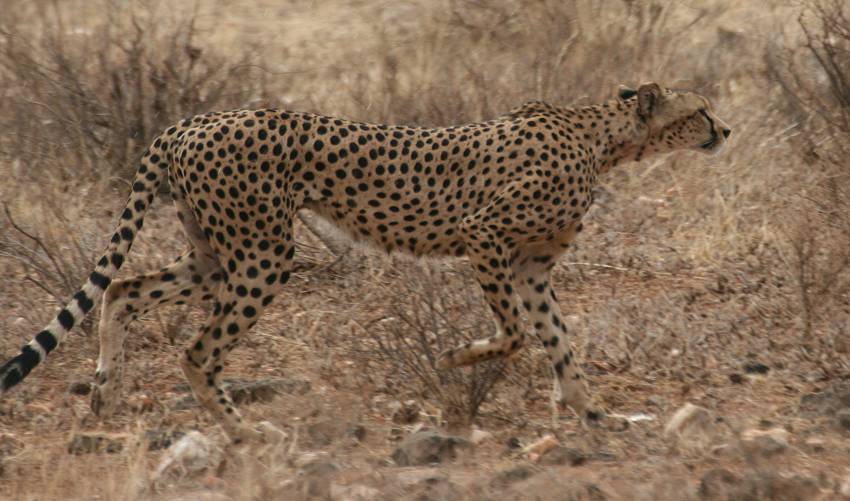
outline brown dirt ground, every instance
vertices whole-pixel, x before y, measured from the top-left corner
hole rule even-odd
[[[746,114],[746,101],[760,93],[760,75],[724,79],[721,102],[734,113],[744,146],[712,161],[681,155],[614,176],[590,217],[578,246],[554,271],[561,308],[573,317],[593,389],[616,413],[652,415],[621,432],[586,430],[571,416],[563,416],[557,426],[561,445],[583,450],[590,457],[580,466],[548,464],[545,454],[537,461],[506,445],[515,440],[527,446],[550,432],[549,380],[540,347],[532,347],[510,362],[506,380],[499,382],[472,423],[452,426],[452,432],[465,437],[473,426],[494,436],[437,466],[397,467],[389,459],[399,440],[418,425],[446,430],[439,403],[409,374],[401,374],[374,355],[375,347],[363,326],[389,314],[389,306],[399,301],[405,273],[418,273],[412,261],[357,249],[336,260],[307,229],[298,229],[303,269],[229,361],[228,376],[253,380],[294,377],[312,383],[308,392],[242,406],[249,419],[268,420],[300,438],[294,447],[270,452],[253,445],[227,446],[227,461],[203,473],[152,486],[147,478],[164,453],[127,445],[117,453],[68,454],[68,442],[76,432],[97,432],[136,438],[151,430],[196,430],[219,437],[210,417],[195,406],[175,409],[174,402],[186,396],[176,358],[203,317],[203,309],[166,308],[133,325],[128,343],[124,404],[116,416],[100,421],[88,409],[88,397],[68,392],[72,382],[91,382],[98,348],[95,324],[74,331],[59,351],[0,403],[0,499],[300,499],[315,494],[344,500],[340,488],[361,485],[376,489],[373,499],[701,499],[700,483],[707,471],[726,468],[740,480],[755,479],[754,496],[727,499],[839,499],[842,482],[850,482],[850,442],[832,415],[801,411],[802,396],[837,386],[848,378],[846,353],[829,356],[802,347],[800,314],[791,278],[777,240],[779,208],[788,183],[798,182],[793,143],[776,140],[784,124],[768,111]],[[246,43],[262,53],[272,71],[312,71],[324,61],[343,74],[358,63],[332,59],[337,46],[375,38],[374,23],[397,30],[398,43],[433,13],[428,2],[299,1],[217,0],[198,4],[198,29],[204,42],[226,47]],[[56,303],[26,278],[32,275],[14,259],[0,259],[0,353],[10,354],[49,318]],[[161,266],[182,249],[171,207],[159,202],[150,213],[122,277]],[[716,1],[689,3],[686,9],[723,9],[707,31],[752,29],[782,23],[791,7],[780,1],[763,12],[748,2]],[[688,402],[704,407],[720,420],[708,446],[687,448],[665,434],[664,427],[674,413]],[[326,111],[380,115],[381,105],[347,104],[329,88],[281,90],[281,102]],[[95,241],[107,232],[123,194],[114,188],[100,201],[74,209]],[[788,448],[768,458],[747,449],[739,437],[744,430],[779,427],[789,431]],[[37,212],[40,187],[25,183],[0,189],[4,199]],[[340,467],[313,485],[301,464],[308,453]],[[417,423],[402,426],[392,421],[393,404],[413,399],[422,408]],[[68,1],[65,7],[82,24],[98,21],[98,10],[87,2]],[[847,322],[846,306],[825,312],[815,330],[826,338],[830,323]],[[775,162],[768,186],[753,167],[769,154]],[[453,287],[465,284],[463,260],[432,265],[459,272]],[[357,443],[344,436],[349,422],[365,426],[366,438]],[[755,360],[769,366],[765,374],[745,374],[744,365]],[[159,3],[157,12],[177,17],[183,8]],[[32,229],[41,220],[27,213],[19,217]],[[770,486],[765,477],[771,473],[790,481]],[[470,315],[486,315],[479,297]],[[706,188],[705,172],[711,172],[714,188]]]

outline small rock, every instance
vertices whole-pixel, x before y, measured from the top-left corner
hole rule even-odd
[[[744,376],[739,373],[733,373],[728,376],[730,381],[734,384],[743,384],[744,380]]]
[[[0,461],[4,457],[10,456],[16,453],[24,447],[24,443],[12,433],[2,433],[0,436]]]
[[[771,457],[781,453],[788,449],[788,431],[779,427],[766,430],[752,429],[745,430],[741,435],[741,443],[744,450],[748,454],[765,458]]]
[[[346,486],[335,484],[330,484],[329,496],[332,501],[369,501],[378,499],[380,495],[380,490],[363,485],[352,485]]]
[[[815,392],[804,395],[800,401],[800,410],[802,414],[811,417],[829,416],[837,414],[841,409],[850,409],[850,381],[842,381],[826,388],[819,392]]]
[[[166,449],[175,443],[185,435],[185,432],[174,430],[149,430],[144,433],[144,439],[147,444],[148,450],[152,451]]]
[[[401,441],[404,437],[406,432],[404,428],[399,426],[392,426],[389,431],[389,439],[392,441]]]
[[[729,499],[778,500],[806,500],[815,499],[821,492],[817,482],[814,478],[797,475],[788,477],[770,473],[749,473],[741,484],[738,496]]]
[[[216,476],[213,474],[206,474],[201,480],[201,485],[208,489],[223,489],[227,486],[227,482],[223,478]]]
[[[345,437],[361,442],[364,440],[367,434],[367,428],[361,424],[352,422],[348,424],[345,433]]]
[[[324,420],[309,424],[306,428],[307,435],[315,446],[322,447],[330,445],[342,434],[341,425],[343,423],[333,420]]]
[[[558,439],[552,435],[545,435],[545,436],[525,447],[521,452],[534,462],[547,452],[558,445],[559,445]]]
[[[392,413],[392,421],[397,424],[411,424],[418,421],[421,410],[420,405],[414,400],[408,400],[404,402],[393,402],[390,406]]]
[[[293,461],[294,466],[298,468],[304,468],[313,463],[318,462],[326,461],[328,459],[328,455],[323,452],[311,452],[307,451],[309,452],[304,452],[298,455]]]
[[[420,501],[438,501],[459,499],[460,495],[456,486],[445,472],[435,468],[415,468],[399,472],[396,478],[398,482],[402,487],[397,496],[385,496],[384,499],[414,499]]]
[[[670,419],[665,427],[665,434],[670,435],[680,434],[684,430],[691,426],[702,423],[703,424],[712,420],[711,414],[708,410],[690,403],[687,403],[676,411]]]
[[[133,411],[140,414],[152,411],[155,406],[155,402],[149,395],[143,394],[134,394],[127,397],[126,402],[128,407]]]
[[[473,445],[478,445],[484,442],[493,438],[493,434],[487,431],[478,429],[477,428],[472,430],[469,440]]]
[[[225,389],[228,391],[233,402],[238,405],[259,402],[269,402],[281,394],[298,395],[304,395],[311,389],[310,381],[293,378],[272,378],[255,381],[242,381],[238,380],[226,381]]]
[[[819,368],[805,375],[805,381],[811,383],[816,383],[824,381],[828,381],[829,377],[823,369]]]
[[[434,431],[419,431],[406,438],[392,454],[393,461],[400,466],[425,465],[435,463],[440,463],[446,460],[455,459],[457,448],[468,446],[468,442],[460,437],[444,435]]]
[[[850,475],[847,475],[842,482],[839,487],[839,493],[846,498],[850,499]]]
[[[808,437],[804,442],[805,445],[814,452],[823,452],[826,448],[826,441],[821,437]]]
[[[798,475],[787,477],[771,473],[749,473],[742,479],[726,469],[714,469],[703,475],[698,492],[701,500],[710,501],[717,501],[740,500],[746,501],[769,500],[785,501],[817,499],[821,491],[815,479]]]
[[[221,457],[221,450],[208,438],[199,432],[194,430],[189,432],[166,450],[154,472],[153,479],[157,481],[167,476],[172,477],[181,477],[190,476],[217,466]]]
[[[755,361],[749,361],[744,364],[744,371],[748,374],[765,374],[769,371],[769,367],[761,362]]]
[[[723,468],[716,468],[708,471],[702,476],[698,490],[700,498],[704,500],[727,500],[736,499],[737,493],[740,489],[741,479],[737,476],[728,470]]]
[[[663,408],[666,403],[665,399],[658,395],[650,395],[645,401],[647,405],[653,406],[659,408]]]
[[[642,412],[638,412],[627,415],[611,414],[612,417],[618,417],[624,420],[627,425],[631,423],[651,422],[655,420],[654,416]]]
[[[248,404],[256,402],[266,402],[270,401],[280,394],[299,395],[305,395],[312,387],[308,380],[296,378],[269,378],[256,381],[249,381],[237,379],[227,379],[223,381],[222,387],[227,391],[235,404]],[[175,410],[182,410],[198,406],[194,399],[191,395],[182,399],[175,400],[172,404],[172,409],[176,406]],[[181,383],[174,386],[174,391],[183,393],[192,392],[187,383]]]
[[[491,485],[495,487],[502,488],[514,483],[531,477],[537,472],[529,465],[525,464],[521,464],[500,471],[495,474],[491,481]]]
[[[506,489],[494,499],[509,501],[546,500],[573,501],[605,501],[613,498],[598,484],[578,479],[564,478],[556,474],[537,474],[528,479],[515,483]],[[615,497],[614,499],[635,499]]]
[[[91,383],[88,381],[74,381],[69,385],[68,390],[71,394],[83,396],[88,395],[91,391]]]
[[[721,439],[722,434],[713,415],[706,409],[687,402],[672,416],[665,427],[665,435],[673,440],[675,446],[687,450],[702,451],[706,450]]]
[[[92,433],[81,433],[74,434],[69,442],[67,449],[70,454],[79,455],[89,453],[103,452],[112,453],[117,453],[124,449],[124,444],[129,437],[128,435],[120,434]]]
[[[198,491],[193,491],[176,497],[170,498],[170,501],[228,501],[233,499],[225,493],[208,490],[200,490]]]
[[[167,405],[173,411],[181,411],[190,409],[198,407],[199,405],[193,395],[189,395],[181,397],[175,398],[170,400]]]
[[[522,446],[521,442],[518,437],[511,437],[506,441],[505,445],[508,451],[512,451],[518,449]]]
[[[588,456],[588,458],[597,461],[607,461],[609,462],[618,460],[616,453],[610,450],[599,450]]]
[[[578,466],[583,464],[589,459],[587,454],[579,449],[559,445],[543,454],[540,460],[541,464],[550,465],[565,465]]]
[[[760,419],[758,423],[758,425],[759,429],[763,430],[767,430],[776,426],[774,422],[768,419]]]
[[[423,468],[415,468],[399,471],[396,476],[396,479],[403,485],[407,486],[425,482],[435,482],[445,478],[446,477],[445,472],[438,468],[434,467],[427,467]]]
[[[328,460],[317,458],[304,465],[299,472],[300,477],[300,490],[303,496],[310,499],[317,498],[327,498],[330,494],[330,481],[334,474],[340,470],[339,466]]]

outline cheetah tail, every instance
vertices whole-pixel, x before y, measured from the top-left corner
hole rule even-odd
[[[143,220],[146,210],[152,202],[167,169],[168,164],[153,151],[161,151],[165,145],[162,139],[158,139],[143,155],[132,186],[132,191],[110,242],[85,284],[74,294],[72,299],[60,310],[55,318],[27,344],[22,347],[19,354],[0,366],[0,394],[19,383],[53,350],[61,343],[67,333],[84,319],[86,315],[99,303],[106,289],[121,266],[129,251],[136,233],[142,228]]]

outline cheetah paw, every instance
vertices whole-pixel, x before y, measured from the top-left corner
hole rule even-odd
[[[105,385],[100,385],[94,384],[91,390],[90,407],[93,413],[100,418],[105,418],[114,414],[116,409],[116,400],[115,393],[116,393],[112,387]]]
[[[439,355],[437,359],[436,366],[439,369],[449,369],[454,368],[459,366],[456,360],[456,354],[457,350],[453,348],[444,351]]]
[[[626,416],[607,412],[599,409],[587,409],[581,419],[584,425],[608,431],[617,432],[621,432],[627,430],[630,425],[630,421]]]

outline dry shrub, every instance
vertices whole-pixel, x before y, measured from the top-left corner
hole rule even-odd
[[[710,58],[693,58],[680,42],[690,31],[721,12],[722,7],[689,10],[668,2],[600,1],[581,0],[566,2],[558,0],[483,2],[479,0],[446,0],[442,9],[430,9],[420,18],[405,17],[403,9],[395,18],[374,20],[374,32],[379,34],[371,45],[359,46],[341,58],[365,62],[366,71],[344,72],[334,66],[325,75],[341,86],[316,91],[312,100],[319,109],[337,108],[370,120],[417,124],[449,124],[494,117],[533,98],[564,104],[610,99],[618,84],[654,80],[696,88],[712,84],[717,72]],[[351,111],[352,100],[360,109]]]
[[[34,285],[46,293],[58,303],[62,303],[75,292],[84,281],[96,256],[95,248],[99,236],[97,231],[104,229],[95,224],[80,225],[69,220],[67,210],[63,210],[54,204],[48,203],[40,210],[33,210],[26,221],[31,224],[22,225],[14,219],[7,206],[3,206],[4,211],[3,220],[0,224],[0,258],[7,258],[18,264],[23,269],[22,278],[27,282]],[[76,231],[72,239],[68,243],[68,227],[73,227]],[[88,332],[92,321],[88,320],[81,326]],[[40,309],[37,303],[32,305],[35,311]]]
[[[846,315],[850,308],[850,174],[846,160],[850,151],[850,39],[850,5],[839,0],[814,0],[807,3],[798,19],[802,34],[802,42],[773,51],[768,58],[770,72],[781,83],[789,110],[799,119],[805,134],[800,135],[798,147],[804,152],[800,192],[789,203],[787,225],[783,232],[787,245],[783,256],[796,283],[801,313],[805,347],[810,350],[819,348],[822,354],[832,354],[847,334],[847,326],[825,325],[837,308]]]
[[[129,177],[136,170],[133,161],[153,137],[179,118],[216,109],[238,107],[261,100],[264,78],[247,50],[240,54],[224,56],[213,47],[196,41],[194,14],[179,18],[172,24],[162,23],[155,3],[146,3],[141,9],[115,1],[105,2],[100,24],[91,27],[77,26],[63,18],[69,14],[55,4],[48,4],[39,33],[18,31],[15,16],[6,17],[0,25],[0,76],[7,91],[2,95],[4,110],[0,123],[10,140],[0,146],[8,156],[23,164],[22,169],[33,175],[46,168],[54,178],[61,166],[65,178],[90,181],[109,176]]]
[[[369,328],[376,346],[374,355],[383,366],[389,368],[388,379],[404,391],[437,401],[441,407],[443,418],[451,424],[466,424],[477,415],[480,407],[496,384],[505,377],[506,361],[500,360],[477,364],[468,368],[447,370],[436,368],[439,353],[475,339],[483,339],[493,335],[495,327],[489,310],[475,291],[479,288],[469,272],[460,272],[426,263],[408,264],[396,270],[399,277],[388,285],[390,297],[397,299],[388,307],[388,314]]]
[[[169,124],[182,117],[215,109],[245,106],[263,100],[264,77],[247,50],[226,56],[196,40],[194,13],[163,23],[156,2],[133,7],[117,1],[106,1],[97,22],[89,26],[53,1],[34,7],[23,2],[7,7],[0,21],[0,127],[5,131],[0,140],[0,167],[19,183],[0,187],[0,196],[8,206],[0,236],[0,257],[7,257],[22,270],[23,277],[61,304],[82,282],[105,242],[107,226],[113,224],[111,210],[104,210],[99,201],[105,200],[115,208],[125,198],[128,187],[117,180],[129,178],[135,171],[135,161],[145,145]],[[32,8],[41,9],[40,29],[31,29],[31,23],[22,22]],[[106,213],[106,218],[92,217],[96,213]]]

